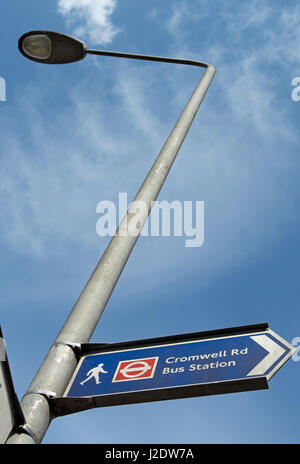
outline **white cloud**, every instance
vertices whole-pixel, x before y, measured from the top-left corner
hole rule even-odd
[[[214,86],[218,86],[223,99],[230,105],[233,117],[237,119],[241,117],[248,123],[252,124],[256,131],[265,136],[276,136],[280,126],[280,134],[286,138],[295,140],[295,136],[287,121],[287,105],[281,106],[278,101],[283,84],[278,81],[286,74],[286,83],[290,85],[290,76],[295,76],[299,68],[300,56],[300,6],[284,6],[262,0],[239,4],[232,2],[225,4],[217,14],[212,13],[216,5],[211,5],[209,14],[212,18],[209,28],[192,43],[185,33],[189,25],[191,31],[197,22],[200,30],[206,26],[207,18],[206,14],[200,14],[199,6],[207,8],[207,2],[201,0],[193,7],[185,8],[186,3],[174,3],[170,16],[166,23],[166,27],[172,36],[174,45],[173,55],[197,59],[199,56],[197,48],[201,43],[201,59],[212,62],[217,68],[217,72]]]
[[[100,200],[116,199],[119,192],[129,192],[129,200],[136,192],[192,90],[193,83],[189,81],[188,72],[168,72],[168,79],[162,79],[162,69],[168,68],[122,62],[112,80],[116,99],[108,102],[106,98],[94,97],[92,89],[86,93],[86,82],[81,82],[70,96],[70,106],[59,116],[54,127],[56,137],[46,132],[47,122],[38,117],[40,102],[33,102],[29,93],[18,111],[30,122],[33,150],[25,150],[21,140],[17,141],[15,127],[8,131],[4,151],[12,154],[1,162],[6,174],[0,189],[4,201],[1,234],[6,243],[14,248],[23,243],[24,252],[40,255],[57,252],[58,245],[52,241],[54,236],[61,247],[85,243],[85,249],[96,246],[96,205]],[[228,62],[225,47],[214,43],[207,49],[219,64],[216,76],[159,199],[205,200],[205,245],[194,253],[198,266],[212,275],[242,261],[250,253],[256,253],[281,231],[280,222],[289,221],[295,198],[288,176],[294,167],[288,150],[293,150],[293,137],[297,136],[289,125],[286,109],[277,106],[270,80],[259,62],[272,45],[271,38],[256,54],[252,51],[240,59]],[[171,265],[176,267],[176,276],[185,266],[179,265],[192,257],[180,240],[157,240],[145,239],[137,257],[139,273],[157,273],[156,254],[160,255],[160,272],[166,273]],[[278,212],[282,192],[289,189],[288,200],[280,216]],[[36,162],[43,146],[43,162]],[[280,146],[283,141],[286,152],[283,158]],[[183,42],[182,46],[188,48],[188,42]],[[168,278],[178,278],[170,273]]]
[[[7,123],[5,131],[6,135],[2,143],[3,152],[10,153],[10,157],[2,157],[2,169],[4,174],[0,186],[0,204],[3,212],[0,231],[3,241],[13,250],[39,258],[47,258],[51,247],[51,254],[61,253],[66,245],[85,243],[88,249],[101,245],[101,239],[96,236],[96,206],[99,201],[117,198],[119,191],[129,192],[128,200],[131,200],[146,171],[142,161],[149,151],[154,161],[155,151],[160,148],[159,134],[165,127],[154,113],[148,108],[149,98],[147,91],[148,85],[143,70],[133,71],[126,66],[121,66],[115,90],[118,103],[108,102],[101,98],[101,92],[96,96],[86,93],[86,82],[80,82],[72,91],[67,90],[69,105],[66,109],[55,113],[55,122],[51,123],[46,115],[41,109],[41,103],[49,97],[52,87],[45,88],[42,94],[33,94],[32,88],[23,89],[23,96],[16,104],[18,114],[24,115],[26,138],[30,145],[25,147],[14,123]],[[59,82],[53,77],[53,86],[59,86]],[[136,174],[140,168],[142,173]],[[151,78],[148,71],[147,78]]]
[[[109,44],[120,30],[111,22],[111,17],[117,6],[117,0],[58,0],[58,11],[65,16],[69,25],[74,25],[74,32],[79,38],[86,37],[93,43],[98,44]]]
[[[170,32],[176,31],[183,19],[187,14],[188,10],[185,4],[182,4],[175,7],[173,5],[172,13],[168,21],[166,26]]]

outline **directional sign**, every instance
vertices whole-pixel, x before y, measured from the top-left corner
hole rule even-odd
[[[0,409],[1,413],[0,428],[0,444],[4,444],[14,427],[15,427],[25,423],[25,421],[13,384],[9,365],[6,352],[5,342],[2,335],[1,326],[0,328]]]
[[[77,410],[87,409],[91,407],[197,396],[268,388],[267,382],[295,351],[294,347],[268,328],[267,324],[220,330],[203,333],[190,334],[102,346],[100,351],[95,344],[85,345],[88,354],[82,357],[64,395],[65,400],[73,399],[73,405],[57,398],[55,401],[59,415],[74,412],[73,407]]]

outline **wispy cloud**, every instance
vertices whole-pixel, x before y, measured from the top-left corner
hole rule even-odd
[[[115,10],[117,5],[117,0],[58,0],[58,11],[65,16],[70,27],[73,27],[74,33],[80,37],[89,39],[92,43],[99,44],[109,44],[120,30],[113,23],[111,17]]]
[[[183,6],[187,5],[179,2],[174,3],[170,14],[170,18],[166,20],[166,28],[173,38],[173,53],[182,56],[201,58],[205,61],[211,61],[217,68],[217,75],[215,85],[219,86],[222,97],[230,104],[232,115],[237,118],[243,117],[254,125],[256,130],[265,136],[273,136],[277,131],[277,127],[281,124],[281,134],[288,138],[294,138],[293,129],[287,121],[286,106],[282,107],[278,104],[279,93],[281,86],[280,80],[285,74],[288,85],[294,70],[299,69],[300,61],[300,5],[283,6],[277,2],[271,6],[269,2],[263,0],[240,4],[233,2],[229,2],[223,5],[220,11],[214,13],[217,2],[212,2],[209,13],[212,18],[209,29],[206,28],[206,18],[208,6],[206,0],[198,0],[194,6],[188,9]],[[197,22],[200,30],[198,39],[191,42],[190,38],[185,36],[186,29],[189,22],[191,31]],[[201,43],[201,57],[195,49]],[[200,9],[204,9],[205,13],[201,14]]]
[[[47,119],[41,118],[40,104],[43,98],[35,102],[30,92],[25,93],[18,111],[33,130],[28,135],[32,144],[32,150],[26,150],[13,125],[7,129],[3,151],[11,153],[10,158],[3,159],[2,166],[6,175],[0,188],[3,200],[2,237],[12,248],[23,245],[24,252],[42,256],[59,249],[52,237],[57,237],[61,247],[85,243],[85,248],[96,246],[90,239],[97,239],[95,227],[97,219],[95,209],[98,202],[107,199],[117,199],[117,194],[124,191],[134,195],[162,145],[192,89],[192,85],[187,70],[170,72],[162,84],[162,67],[129,63],[122,62],[110,79],[114,87],[112,100],[95,96],[92,89],[83,81],[68,95],[70,105],[58,116],[50,133]],[[205,242],[200,251],[193,254],[198,266],[214,275],[242,260],[252,249],[257,251],[281,231],[280,222],[289,221],[298,194],[292,183],[294,141],[298,139],[295,127],[289,124],[289,110],[276,104],[276,94],[268,70],[260,66],[262,58],[278,39],[270,37],[255,54],[252,43],[245,42],[245,54],[234,61],[228,61],[228,50],[216,41],[206,45],[204,60],[208,55],[218,67],[217,75],[161,194],[160,199],[205,200]],[[148,264],[138,263],[139,272],[156,273],[155,249],[160,254],[160,272],[167,272],[171,253],[174,264],[192,257],[178,241],[170,239],[160,248],[161,241],[144,239],[142,259]],[[256,17],[253,9],[250,17],[251,23],[263,28],[274,18],[268,9]],[[274,31],[283,27],[287,13],[284,9],[274,25]],[[289,191],[284,211],[278,212],[282,191]],[[191,56],[195,51],[187,39],[181,42],[182,47],[189,48]],[[37,161],[42,147],[43,162]],[[235,37],[227,31],[227,40]],[[282,145],[286,153],[282,157]]]
[[[110,90],[117,95],[117,104],[101,98],[101,92],[96,96],[86,91],[87,85],[86,81],[79,82],[72,90],[67,89],[69,107],[55,113],[55,124],[50,123],[48,115],[41,108],[51,92],[50,88],[45,88],[38,95],[33,93],[31,88],[23,89],[23,97],[15,104],[17,113],[22,115],[27,144],[23,143],[23,131],[17,131],[18,120],[5,123],[5,137],[2,141],[3,152],[10,153],[9,157],[3,158],[1,168],[4,174],[0,186],[0,203],[3,213],[0,225],[0,233],[4,242],[12,249],[36,258],[46,258],[51,247],[51,253],[60,253],[67,245],[85,243],[88,248],[99,245],[100,240],[96,234],[96,206],[99,201],[117,198],[119,191],[125,191],[134,195],[137,188],[137,178],[141,182],[145,173],[143,166],[143,160],[150,151],[152,158],[159,146],[160,134],[164,126],[159,117],[147,108],[148,97],[145,74],[142,70],[134,72],[121,65],[115,88]],[[59,86],[58,77],[53,77],[53,85]]]

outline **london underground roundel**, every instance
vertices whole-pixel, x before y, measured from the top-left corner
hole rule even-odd
[[[146,358],[131,360],[120,361],[115,372],[112,382],[117,382],[135,380],[151,378],[153,377],[158,359],[158,357],[153,357],[149,358]]]

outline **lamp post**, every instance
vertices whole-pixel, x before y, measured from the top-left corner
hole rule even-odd
[[[6,443],[40,443],[50,424],[52,417],[47,398],[51,396],[62,396],[77,365],[76,347],[89,341],[142,229],[145,222],[170,170],[179,150],[215,74],[215,69],[212,65],[197,61],[105,51],[91,50],[81,41],[65,35],[47,31],[34,31],[23,35],[19,41],[19,50],[26,57],[37,62],[51,64],[62,64],[81,60],[88,54],[198,66],[206,70],[179,118],[135,197],[133,205],[140,201],[148,206],[142,215],[138,208],[130,206],[115,235],[111,240],[107,248],[78,299],[65,323],[50,349],[22,400],[21,404],[26,420],[23,429],[11,435]],[[136,233],[129,233],[134,229]]]

